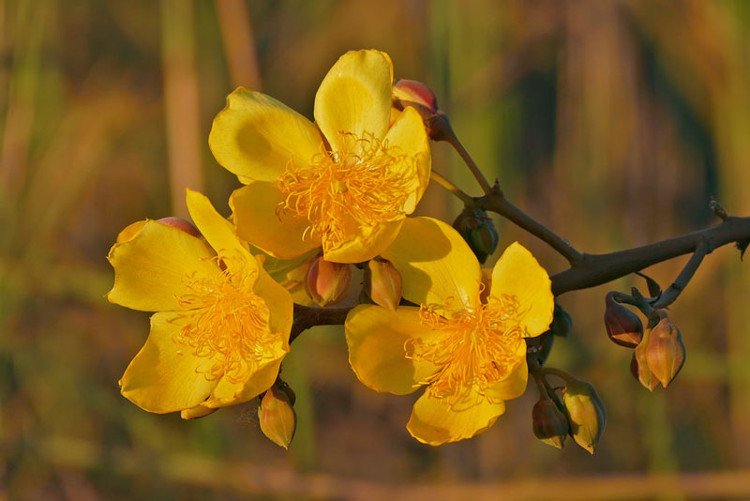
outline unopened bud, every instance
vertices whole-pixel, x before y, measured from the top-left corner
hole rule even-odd
[[[292,405],[286,393],[275,386],[273,386],[266,392],[261,401],[258,412],[260,427],[265,436],[278,445],[286,449],[288,448],[293,438],[296,427],[296,415]]]
[[[648,338],[649,332],[647,331],[644,337],[644,341],[635,348],[631,361],[630,368],[632,376],[640,382],[642,386],[652,391],[658,386],[659,382],[654,376],[648,366],[648,363],[646,359],[646,345],[645,343]]]
[[[307,271],[306,280],[306,289],[310,297],[318,304],[323,307],[339,303],[347,296],[352,276],[351,268],[349,264],[339,263],[334,263],[324,260],[323,257],[318,257],[312,263]]]
[[[391,262],[383,259],[377,258],[369,261],[368,267],[369,269],[370,297],[372,301],[381,306],[390,310],[395,311],[400,301],[402,294],[402,279],[401,275]]]
[[[564,413],[560,411],[555,403],[548,396],[544,395],[540,399],[534,406],[532,410],[532,425],[535,436],[540,440],[548,444],[561,449],[569,430],[569,423],[567,418]]]
[[[163,218],[156,220],[159,222],[166,225],[171,226],[184,232],[192,236],[201,237],[201,234],[197,227],[190,222],[184,219],[177,217],[171,216]]]
[[[646,357],[648,365],[654,377],[666,388],[671,381],[676,377],[684,364],[686,353],[685,347],[679,330],[671,321],[664,310],[657,310],[658,322],[651,330],[646,351]]]
[[[569,418],[570,434],[578,445],[593,454],[603,433],[606,423],[606,408],[592,385],[584,381],[573,380],[567,383],[563,396],[563,401]]]
[[[605,303],[606,307],[604,316],[604,320],[607,333],[610,339],[618,345],[630,348],[635,348],[641,341],[643,337],[643,326],[639,317],[623,305],[615,301],[614,296],[615,292],[609,292],[605,298]]]
[[[397,110],[402,110],[408,106],[414,108],[420,115],[424,123],[427,134],[432,140],[441,141],[455,139],[455,135],[446,114],[439,110],[434,92],[425,84],[417,81],[401,79],[395,82],[392,89],[393,108]]]
[[[466,207],[453,221],[453,226],[461,235],[475,254],[480,263],[484,263],[490,254],[496,250],[499,240],[499,238],[493,222],[484,210],[476,208],[470,208]]]
[[[573,325],[572,317],[557,303],[555,303],[552,322],[550,326],[550,330],[553,335],[563,337],[567,337]]]
[[[419,81],[404,79],[399,79],[394,82],[392,90],[392,96],[395,104],[402,109],[406,105],[410,105],[414,107],[421,106],[433,113],[438,111],[437,99],[432,89],[425,84]]]

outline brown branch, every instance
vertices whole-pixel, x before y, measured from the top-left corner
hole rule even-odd
[[[519,208],[506,199],[496,183],[490,192],[483,197],[475,199],[477,206],[488,211],[494,212],[504,217],[530,233],[538,237],[549,245],[569,261],[573,267],[577,267],[583,264],[584,255],[578,251],[567,241],[563,239],[545,226],[538,222]]]
[[[727,217],[724,221],[711,227],[640,247],[606,254],[583,254],[581,264],[552,276],[552,291],[556,296],[571,291],[597,286],[643,269],[654,264],[682,255],[695,252],[704,240],[707,247],[706,254],[721,246],[750,238],[750,217]]]
[[[353,307],[324,308],[304,306],[294,303],[294,319],[290,335],[290,343],[294,341],[303,331],[309,328],[320,325],[343,325],[347,315]]]

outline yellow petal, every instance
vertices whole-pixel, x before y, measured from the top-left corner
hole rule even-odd
[[[476,398],[476,395],[468,396],[468,399],[476,400],[476,404],[456,410],[446,400],[433,397],[428,389],[415,403],[407,428],[413,437],[422,442],[431,445],[438,445],[470,438],[488,429],[506,409],[503,401],[493,402],[485,398]],[[479,392],[476,386],[470,391]]]
[[[356,139],[368,134],[372,134],[376,139],[383,139],[389,125],[391,104],[392,64],[389,55],[375,50],[350,51],[340,57],[325,77],[316,95],[314,113],[316,122],[334,150],[341,151],[347,138],[341,133],[353,133]]]
[[[418,112],[411,107],[407,107],[398,117],[386,134],[386,144],[390,147],[398,147],[408,158],[416,160],[416,172],[419,182],[419,188],[413,201],[413,206],[403,208],[407,215],[411,213],[426,189],[430,179],[431,161],[429,142],[422,119]]]
[[[109,301],[133,309],[145,311],[161,311],[176,310],[180,308],[177,297],[189,294],[186,278],[198,276],[209,276],[215,274],[218,270],[216,263],[212,260],[213,254],[205,242],[178,229],[155,221],[149,220],[143,224],[139,232],[120,243],[115,244],[110,251],[108,259],[114,268],[115,280],[113,288],[107,295]]]
[[[239,87],[227,97],[227,107],[218,114],[214,121],[209,137],[209,145],[218,163],[231,172],[239,176],[240,180],[274,181],[283,172],[288,162],[292,160],[299,165],[307,165],[313,157],[320,152],[322,139],[318,130],[312,122],[271,97]]]
[[[392,262],[403,278],[403,297],[417,304],[446,304],[446,298],[453,297],[465,307],[473,306],[478,294],[481,275],[480,266],[475,256],[464,240],[452,227],[441,221],[425,217],[418,217],[405,220],[399,234],[389,248],[381,255]]]
[[[325,259],[331,262],[346,263],[360,263],[371,259],[385,251],[391,244],[396,237],[403,223],[404,219],[396,221],[383,222],[371,227],[358,227],[356,232],[351,233],[348,239],[329,249],[324,251]]]
[[[147,219],[142,221],[138,221],[129,225],[119,233],[116,242],[118,243],[122,243],[132,239],[132,238],[136,236],[147,222]]]
[[[209,408],[204,405],[200,404],[196,406],[188,409],[186,409],[181,411],[181,418],[187,420],[200,418],[211,414],[219,410],[215,408]]]
[[[374,390],[402,395],[415,391],[426,379],[437,371],[436,366],[429,362],[407,359],[404,347],[405,342],[411,338],[423,339],[431,336],[432,332],[420,323],[419,308],[401,307],[394,311],[373,305],[359,305],[348,314],[345,324],[345,330],[349,353],[349,361],[353,370],[361,382]]]
[[[216,385],[216,381],[208,381],[201,370],[208,362],[206,358],[195,357],[190,350],[175,343],[173,338],[184,322],[189,320],[176,313],[156,313],[151,318],[151,330],[147,341],[128,367],[120,381],[121,391],[124,396],[146,411],[157,413],[175,412],[195,407],[205,400]]]
[[[218,213],[205,195],[195,191],[187,190],[186,201],[191,217],[200,231],[219,256],[223,258],[226,265],[232,272],[234,268],[240,268],[243,273],[253,274],[258,268],[257,260],[252,256],[236,234],[233,225]]]
[[[269,309],[269,329],[273,332],[281,333],[288,338],[292,326],[293,318],[293,302],[289,292],[281,285],[272,279],[270,275],[261,266],[258,278],[254,285],[254,292],[263,299]]]
[[[278,375],[282,360],[289,351],[288,334],[281,336],[273,344],[265,345],[263,349],[267,359],[257,367],[255,371],[248,374],[248,378],[244,381],[235,383],[225,377],[221,378],[210,396],[203,405],[212,408],[229,406],[245,402],[257,396],[272,386]]]
[[[519,311],[524,312],[520,320],[524,337],[534,337],[548,330],[553,317],[554,303],[554,297],[551,291],[551,282],[547,273],[530,252],[516,241],[508,247],[495,265],[492,276],[491,295],[497,297],[502,295],[515,296],[519,303]]]
[[[284,259],[292,259],[302,255],[315,248],[320,246],[320,239],[302,239],[305,232],[310,222],[304,218],[294,218],[290,215],[277,216],[276,210],[283,201],[283,196],[274,183],[260,182],[252,182],[246,186],[234,191],[230,199],[230,205],[233,210],[237,234],[244,240],[259,248],[272,256]]]
[[[494,400],[501,400],[505,401],[514,399],[520,397],[525,392],[528,378],[528,366],[526,360],[526,342],[519,344],[518,350],[516,354],[518,360],[518,364],[506,378],[498,382],[492,387],[487,390],[487,395]]]

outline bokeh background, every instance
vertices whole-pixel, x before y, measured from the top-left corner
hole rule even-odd
[[[148,315],[109,305],[103,297],[113,282],[106,255],[119,230],[135,220],[185,214],[184,187],[204,190],[226,216],[226,198],[239,183],[215,163],[206,143],[212,120],[236,85],[260,89],[310,117],[317,85],[338,56],[348,49],[375,47],[391,53],[397,77],[418,79],[431,85],[463,142],[490,179],[497,177],[510,199],[586,252],[604,252],[640,245],[715,223],[707,204],[712,195],[733,215],[750,215],[750,2],[701,0],[434,0],[325,1],[223,0],[0,0],[0,499],[533,499],[749,499],[750,487],[750,269],[730,245],[711,254],[671,311],[688,347],[687,365],[669,390],[646,391],[629,375],[630,352],[607,341],[602,322],[605,291],[645,285],[636,277],[559,298],[576,322],[570,336],[557,342],[549,363],[594,383],[609,409],[609,422],[598,452],[593,457],[570,441],[561,452],[535,440],[529,413],[537,395],[531,387],[488,432],[473,440],[437,448],[418,444],[404,430],[413,398],[376,394],[360,385],[349,369],[342,329],[313,329],[297,339],[283,371],[298,394],[299,427],[289,453],[262,437],[252,402],[191,422],[145,413],[119,395],[117,381],[147,336]],[[480,192],[454,152],[440,143],[433,148],[433,167],[473,195]],[[501,248],[517,239],[533,250],[552,273],[564,269],[564,262],[539,241],[500,220]],[[431,187],[419,211],[451,220],[461,207],[439,187]],[[663,287],[672,282],[686,257],[647,270]]]

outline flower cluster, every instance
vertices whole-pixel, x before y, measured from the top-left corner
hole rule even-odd
[[[376,390],[402,395],[424,387],[406,427],[417,440],[434,445],[466,439],[486,430],[505,412],[505,402],[524,393],[528,376],[527,341],[549,330],[555,306],[548,275],[529,252],[517,242],[509,246],[491,269],[482,270],[473,249],[456,229],[436,219],[411,216],[432,177],[426,114],[438,104],[417,82],[409,82],[407,97],[393,90],[393,67],[388,55],[375,49],[345,53],[325,76],[315,97],[314,123],[267,95],[241,88],[228,95],[227,106],[215,118],[208,142],[217,161],[243,183],[230,197],[231,218],[221,217],[205,196],[188,190],[186,202],[195,225],[173,218],[137,222],[122,231],[108,257],[115,271],[115,285],[107,296],[110,301],[137,310],[152,311],[150,335],[119,381],[123,395],[148,412],[180,412],[185,419],[203,416],[219,408],[261,397],[260,422],[264,434],[286,448],[294,435],[293,391],[278,377],[283,359],[290,349],[294,320],[293,303],[322,309],[339,302],[349,309],[345,323],[350,365],[361,382]],[[364,296],[351,290],[353,265],[365,270]],[[493,252],[495,243],[482,248],[483,259]]]

